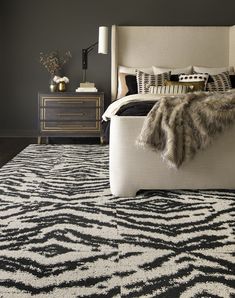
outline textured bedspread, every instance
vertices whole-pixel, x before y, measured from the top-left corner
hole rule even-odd
[[[163,159],[167,161],[170,166],[178,168],[184,162],[191,160],[198,151],[207,147],[219,133],[223,132],[225,128],[235,122],[235,91],[220,93],[210,93],[206,92],[196,93],[189,93],[184,95],[172,97],[165,97],[158,101],[149,113],[146,119],[139,137],[137,141],[138,145],[151,148],[162,153]]]

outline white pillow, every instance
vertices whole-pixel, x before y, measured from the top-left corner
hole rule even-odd
[[[183,74],[181,73],[186,74],[191,74],[192,72],[192,66],[190,66],[183,68],[167,68],[152,66],[154,74],[156,75],[159,74],[171,71],[171,72],[172,75]]]
[[[207,67],[193,66],[193,71],[199,73],[208,73],[210,75],[215,75],[225,72],[230,71],[228,72],[233,72],[233,67],[223,67],[217,68],[211,67]]]
[[[131,74],[132,75],[136,75],[136,70],[139,70],[146,73],[150,74],[154,74],[152,67],[133,67],[119,66],[118,68],[118,72],[121,73]]]

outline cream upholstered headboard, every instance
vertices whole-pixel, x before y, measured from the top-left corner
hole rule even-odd
[[[211,27],[192,27],[184,26],[186,27],[151,26],[147,27],[129,26],[120,26],[112,25],[112,39],[111,48],[112,52],[111,75],[111,81],[112,99],[115,100],[117,93],[118,71],[118,66],[122,65],[130,67],[148,67],[154,65],[164,67],[184,67],[190,65],[194,65],[214,67],[235,66],[235,26]]]

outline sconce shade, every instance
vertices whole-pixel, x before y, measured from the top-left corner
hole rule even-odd
[[[100,27],[99,28],[99,34],[98,49],[98,53],[101,54],[108,54],[108,27],[102,26]]]

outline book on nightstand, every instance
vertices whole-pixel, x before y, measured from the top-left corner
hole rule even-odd
[[[98,89],[96,88],[94,83],[86,82],[84,83],[80,83],[80,88],[79,86],[76,90],[76,92],[98,92]]]

